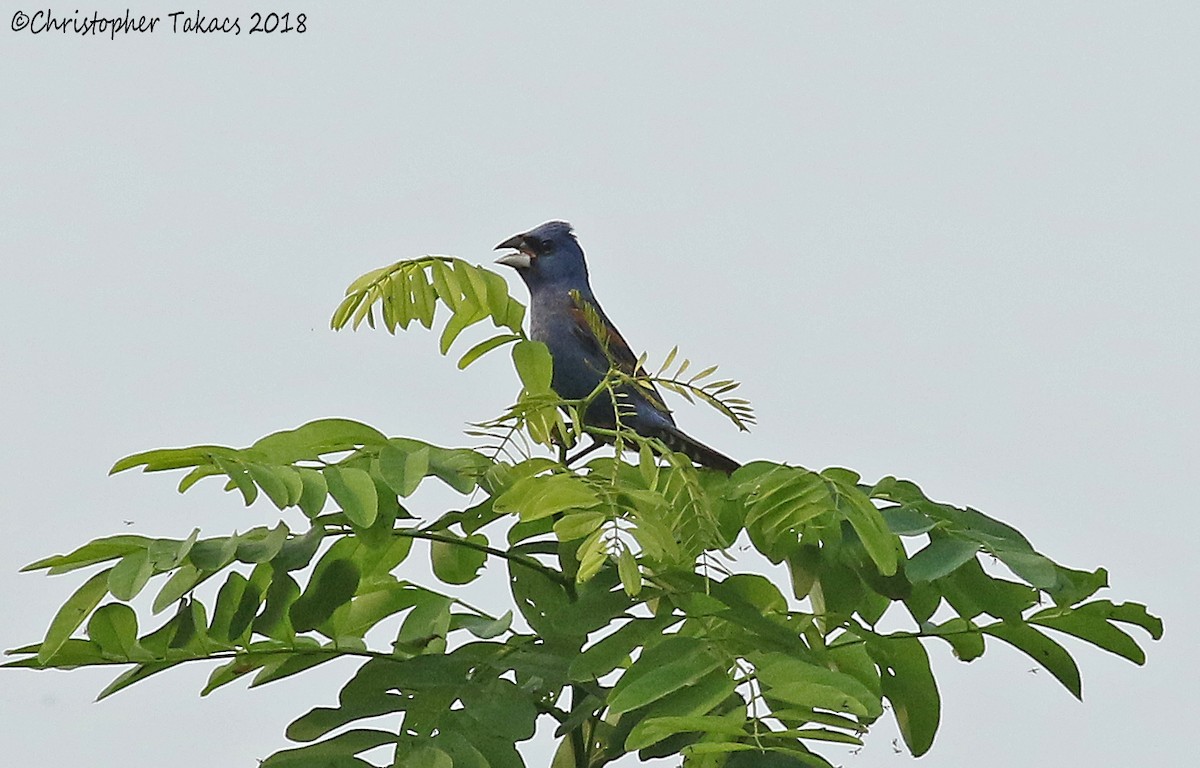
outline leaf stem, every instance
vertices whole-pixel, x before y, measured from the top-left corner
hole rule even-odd
[[[499,549],[451,535],[442,534],[416,529],[393,529],[392,534],[398,536],[435,541],[470,548],[540,572],[541,574],[572,591],[574,586],[572,582],[560,572],[543,564],[532,557]]]

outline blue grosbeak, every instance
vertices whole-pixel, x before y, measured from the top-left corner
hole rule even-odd
[[[552,388],[561,398],[574,401],[588,397],[612,366],[628,375],[646,375],[637,366],[637,358],[601,308],[590,288],[584,254],[567,221],[551,221],[500,243],[495,249],[516,249],[496,262],[515,268],[531,293],[531,337],[547,345],[553,360]],[[681,452],[700,465],[731,474],[741,464],[688,436],[678,428],[657,390],[648,382],[643,385],[620,384],[615,388],[621,423],[644,437],[657,438],[673,451]],[[609,430],[617,428],[613,399],[603,392],[593,400],[583,417],[584,425]]]

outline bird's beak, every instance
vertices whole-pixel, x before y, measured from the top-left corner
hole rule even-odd
[[[494,250],[509,249],[523,250],[525,246],[525,238],[524,234],[517,234],[494,247]]]
[[[495,250],[508,249],[517,249],[515,253],[506,254],[495,261],[496,263],[512,267],[519,270],[529,268],[531,264],[531,256],[528,252],[524,235],[518,234],[495,246]]]
[[[520,252],[514,252],[503,256],[495,261],[495,263],[512,267],[519,270],[528,269],[531,265],[531,258],[528,254]]]

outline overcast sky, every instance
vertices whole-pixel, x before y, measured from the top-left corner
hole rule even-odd
[[[317,417],[344,416],[441,444],[464,444],[463,423],[497,414],[519,388],[502,354],[460,373],[427,333],[330,332],[327,321],[348,282],[370,268],[431,252],[489,262],[493,244],[552,217],[571,220],[590,259],[593,288],[632,346],[660,359],[672,346],[743,381],[761,426],[741,435],[715,414],[682,407],[676,417],[690,433],[732,455],[911,477],[936,499],[973,506],[1018,526],[1042,552],[1073,568],[1109,567],[1112,599],[1147,601],[1168,627],[1143,668],[1075,643],[1086,690],[1081,704],[1018,652],[996,645],[969,666],[932,646],[945,715],[927,766],[1193,764],[1188,714],[1195,711],[1199,522],[1193,507],[1199,384],[1200,9],[1195,3],[867,3],[502,5],[308,3],[276,10],[308,14],[304,34],[250,36],[244,6],[205,1],[203,14],[242,13],[241,36],[171,34],[167,17],[155,33],[111,39],[10,31],[17,4],[3,3],[0,129],[0,323],[2,330],[0,647],[39,640],[56,608],[82,580],[15,573],[22,564],[109,533],[217,535],[277,520],[273,507],[244,508],[214,483],[177,496],[174,476],[105,473],[117,457],[152,447],[201,443],[239,445]],[[197,665],[160,675],[97,705],[91,702],[111,674],[2,672],[0,750],[8,765],[247,766],[284,745],[283,726],[311,706],[332,703],[349,665],[250,691],[236,684],[199,700],[208,670]],[[847,767],[904,766],[883,720],[859,755],[839,757]],[[548,740],[527,746],[530,766],[548,765]],[[61,16],[113,8],[49,5]],[[183,10],[144,2],[133,14]]]

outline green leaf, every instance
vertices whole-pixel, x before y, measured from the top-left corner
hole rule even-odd
[[[523,322],[526,311],[526,307],[517,300],[510,297],[508,301],[505,314],[502,325],[520,334],[523,329]]]
[[[862,683],[871,694],[872,702],[878,702],[883,693],[879,670],[869,653],[862,637],[855,632],[847,631],[839,636],[828,648],[824,663],[837,671],[850,675]],[[841,727],[847,727],[844,722],[839,722],[835,715],[833,720],[821,720],[814,716],[807,719]]]
[[[256,441],[248,450],[261,459],[276,464],[289,464],[302,460],[312,460],[326,453],[349,450],[362,446],[381,445],[388,439],[377,430],[365,424],[350,419],[331,418],[312,421],[294,429],[277,432]]]
[[[206,696],[213,691],[238,679],[243,676],[260,668],[270,658],[265,655],[254,657],[244,655],[236,657],[232,660],[218,667],[214,668],[200,694],[202,696]]]
[[[112,568],[96,573],[76,590],[57,612],[38,651],[37,657],[39,662],[43,664],[50,660],[99,603],[108,592],[108,581]]]
[[[1004,551],[1033,553],[1033,549],[1029,542],[1021,533],[1011,526],[971,508],[959,508],[942,504],[927,504],[922,507],[949,524],[948,529],[969,538],[974,538],[991,550],[997,552]]]
[[[501,513],[518,513],[522,522],[537,520],[570,509],[587,509],[598,505],[600,500],[595,490],[581,479],[572,475],[556,474],[521,478],[495,500],[494,509]]]
[[[1105,617],[1109,621],[1131,624],[1141,627],[1155,640],[1161,639],[1163,632],[1163,623],[1161,618],[1150,614],[1145,605],[1134,603],[1115,604],[1107,600],[1100,600],[1077,607],[1078,611],[1088,613],[1094,612]]]
[[[397,636],[395,645],[399,648],[421,652],[441,653],[445,651],[446,641],[451,619],[450,609],[452,602],[451,598],[429,591],[423,591],[416,595],[416,603],[405,619]]]
[[[876,718],[882,711],[878,697],[854,676],[806,662],[783,653],[773,652],[751,655],[759,681],[764,687],[764,696],[800,706],[852,713],[862,718]]]
[[[798,599],[803,599],[809,595],[819,574],[821,561],[819,548],[812,546],[800,546],[787,553],[785,560],[787,565],[794,596]]]
[[[365,590],[355,598],[349,606],[345,616],[338,616],[337,630],[342,636],[361,637],[379,622],[390,616],[413,607],[421,600],[423,595],[428,594],[427,590],[411,586],[394,584],[394,576],[391,583],[385,586],[381,585],[373,590]]]
[[[958,617],[947,621],[940,625],[929,629],[931,633],[949,643],[953,649],[956,657],[961,661],[968,662],[982,655],[986,649],[984,639],[978,627],[968,619]]]
[[[485,616],[462,614],[452,614],[452,628],[456,629],[460,628],[468,630],[474,636],[485,640],[495,638],[510,630],[513,616],[512,610],[508,610],[500,617],[495,619]]]
[[[282,481],[287,491],[287,506],[296,506],[301,498],[303,493],[303,482],[296,468],[289,466],[274,466],[270,468],[274,475]]]
[[[260,527],[252,529],[236,536],[236,559],[241,562],[254,564],[270,561],[280,552],[290,533],[286,523],[280,521],[273,530]]]
[[[455,313],[447,322],[439,339],[439,350],[441,354],[446,355],[453,343],[461,333],[478,319],[475,314],[468,314],[468,310],[473,307],[462,307],[462,311]]]
[[[357,563],[349,559],[337,559],[327,562],[323,561],[319,565],[308,588],[291,606],[289,612],[293,628],[299,632],[309,631],[323,624],[338,608],[351,600],[358,589],[361,574]]]
[[[486,293],[486,301],[488,310],[496,327],[503,327],[507,320],[511,298],[509,294],[507,280],[492,270],[476,267],[476,272],[482,280]],[[520,331],[520,325],[515,330]]]
[[[890,701],[896,721],[906,744],[915,757],[925,754],[931,746],[940,720],[940,696],[929,665],[928,655],[919,639],[908,637],[868,637],[868,650],[880,666],[883,695]]]
[[[859,490],[855,484],[844,476],[848,471],[830,467],[821,473],[832,484],[839,509],[857,533],[870,557],[883,576],[890,576],[896,573],[898,560],[897,552],[900,548],[897,538],[889,529],[885,520],[866,494]]]
[[[632,597],[637,597],[642,587],[642,577],[635,557],[629,548],[623,546],[617,561],[618,574],[625,592]]]
[[[596,575],[602,569],[609,559],[608,543],[603,530],[597,530],[580,545],[575,554],[578,561],[578,566],[575,576],[575,581],[580,584],[588,581]]]
[[[711,671],[692,684],[673,692],[648,706],[644,710],[648,718],[657,717],[691,717],[707,715],[715,711],[727,712],[735,689],[735,682],[726,669],[720,667]],[[735,716],[732,712],[727,717]]]
[[[290,622],[290,607],[299,598],[301,591],[296,581],[285,573],[275,573],[266,592],[266,603],[261,612],[253,621],[252,626],[254,631],[273,639],[290,642],[294,639],[295,631]]]
[[[240,573],[232,571],[219,591],[208,634],[217,642],[228,643],[235,642],[249,627],[257,611],[261,601],[261,593]]]
[[[410,270],[409,275],[416,318],[426,329],[431,329],[436,314],[437,304],[435,290],[426,279],[424,270]]]
[[[0,667],[11,668],[26,668],[35,669],[54,668],[71,669],[82,666],[108,663],[97,644],[89,640],[68,638],[44,664],[36,655],[42,645],[36,644],[8,651],[9,654],[36,654],[27,658],[19,659],[0,664]]]
[[[1004,641],[1029,656],[1046,669],[1078,699],[1081,699],[1081,680],[1078,668],[1070,654],[1058,643],[1033,627],[1023,622],[998,622],[982,627],[982,632]]]
[[[517,606],[532,628],[552,643],[569,643],[578,648],[587,635],[600,629],[629,610],[633,602],[621,589],[615,589],[615,574],[610,570],[603,572],[600,577],[587,583],[575,586],[573,595],[563,583],[538,570],[509,561],[510,586]],[[526,555],[535,550],[537,545],[524,544],[514,548],[516,552]]]
[[[295,749],[285,750],[275,753],[259,764],[259,768],[348,768],[352,766],[367,765],[361,761],[354,762],[352,756],[371,749],[396,742],[396,734],[392,732],[368,729],[354,729],[339,734],[322,742]],[[450,768],[444,765],[430,768]]]
[[[153,613],[157,614],[189,592],[203,579],[207,576],[191,564],[184,564],[168,579],[154,599],[152,609]]]
[[[695,732],[714,734],[736,738],[746,736],[745,723],[721,716],[665,716],[645,719],[635,726],[626,740],[624,748],[628,751],[636,751],[678,733]]]
[[[786,725],[792,723],[818,723],[859,733],[863,732],[864,724],[857,719],[806,708],[772,708],[772,715],[777,718]]]
[[[249,688],[254,688],[289,677],[333,660],[344,657],[344,654],[336,650],[331,650],[326,653],[318,653],[310,651],[302,653],[282,653],[264,665],[249,685]]]
[[[182,663],[181,661],[157,661],[139,664],[123,673],[116,678],[98,694],[96,700],[99,701],[119,691],[158,673]]]
[[[608,699],[609,714],[616,715],[644,706],[697,681],[711,671],[720,667],[722,663],[703,641],[695,638],[675,636],[665,639],[657,645],[644,651],[642,655],[621,677],[614,687]]]
[[[253,482],[262,490],[277,508],[282,510],[291,504],[291,492],[289,482],[283,478],[283,470],[295,473],[288,467],[272,467],[260,464],[247,462],[245,468]],[[301,489],[297,487],[297,498]],[[299,478],[295,484],[300,487]]]
[[[145,586],[153,574],[154,570],[147,550],[138,550],[127,555],[116,565],[110,570],[108,580],[108,591],[121,600],[132,600]]]
[[[914,584],[911,593],[903,599],[905,606],[913,617],[918,623],[928,621],[940,606],[942,602],[942,592],[935,585],[927,583]]]
[[[239,543],[236,537],[219,537],[215,538],[197,541],[188,553],[188,559],[198,570],[213,572],[221,570],[234,561]]]
[[[787,602],[780,590],[767,578],[758,574],[743,573],[732,575],[720,582],[720,586],[716,588],[716,596],[724,602],[736,598],[756,607],[762,614],[775,613],[783,613],[787,611]]]
[[[158,449],[132,455],[117,461],[110,470],[109,475],[144,465],[144,471],[148,472],[169,470],[211,464],[217,456],[231,457],[237,452],[224,446],[202,445],[184,448],[170,449]]]
[[[152,539],[135,535],[119,535],[94,540],[65,555],[56,555],[39,560],[23,567],[22,572],[52,568],[55,573],[63,573],[76,569],[118,558],[148,547]]]
[[[772,744],[766,753],[762,753],[752,744],[736,745],[747,749],[732,753],[722,768],[833,768],[831,763],[804,747],[802,743],[794,739],[776,739],[766,738],[765,741]],[[684,750],[689,754],[701,754],[700,748],[709,746],[720,747],[725,745],[700,743]]]
[[[466,494],[474,490],[479,481],[493,464],[490,459],[471,449],[449,449],[430,446],[429,471],[459,493]]]
[[[361,528],[369,527],[375,520],[378,513],[378,497],[374,482],[366,471],[355,468],[341,468],[334,466],[327,466],[323,471],[328,487],[329,493],[341,507],[351,523]]]
[[[430,746],[420,746],[407,750],[398,750],[395,768],[453,768],[454,762],[448,754],[440,749]]]
[[[475,345],[464,354],[458,362],[457,366],[461,371],[485,354],[507,343],[521,340],[523,336],[512,333],[507,333],[494,336]]]
[[[412,548],[413,538],[393,536],[383,545],[359,546],[354,555],[362,570],[364,583],[376,584],[384,583],[390,586],[395,581],[391,572],[407,558]]]
[[[181,479],[177,487],[178,493],[184,493],[202,479],[213,476],[223,474],[219,468],[213,465],[207,464],[203,464],[194,468],[186,475]]]
[[[147,549],[149,558],[154,567],[156,572],[171,570],[183,563],[196,543],[201,529],[195,527],[187,539],[182,540],[168,539],[156,539],[151,541]]]
[[[542,393],[551,391],[552,368],[553,364],[548,348],[541,342],[529,340],[522,340],[515,344],[512,351],[512,357],[519,376],[526,390],[531,393]]]
[[[177,650],[182,649],[192,655],[199,656],[206,654],[209,650],[206,638],[207,617],[203,604],[195,600],[183,600],[179,604],[175,617],[167,625],[174,624],[176,630],[168,643],[168,648]]]
[[[309,468],[297,468],[297,472],[302,482],[302,492],[297,504],[310,520],[318,516],[324,507],[328,492],[327,484],[324,476],[320,471]]]
[[[226,485],[226,490],[231,490],[236,487],[242,495],[246,506],[252,505],[258,494],[258,488],[255,484],[246,466],[241,460],[234,458],[224,458],[214,455],[212,458],[215,465],[226,475],[230,478],[230,483]]]
[[[468,316],[481,309],[483,304],[482,297],[478,296],[472,284],[471,275],[472,267],[459,259],[454,259],[448,264],[454,277],[454,286],[457,291],[457,304],[454,310],[456,315]]]
[[[379,284],[396,272],[400,268],[407,265],[405,261],[390,266],[376,269],[362,275],[352,282],[345,292],[347,296],[367,291],[371,286]]]
[[[1042,611],[1029,618],[1030,623],[1050,628],[1069,634],[1140,665],[1145,663],[1145,653],[1131,637],[1108,621],[1112,604],[1107,601],[1099,603],[1086,604],[1072,609],[1055,608]]]
[[[629,661],[633,652],[650,638],[655,637],[670,625],[678,621],[678,617],[667,616],[651,618],[640,618],[631,620],[615,631],[594,643],[571,661],[569,672],[570,679],[577,681],[590,681],[601,677]]]
[[[279,551],[271,560],[272,565],[278,569],[286,571],[293,571],[305,568],[315,555],[325,537],[326,533],[322,525],[314,525],[301,536],[291,536],[285,540]]]
[[[588,536],[598,529],[608,518],[603,512],[593,511],[567,514],[554,522],[553,529],[559,541],[570,541]]]
[[[716,713],[740,726],[746,726],[746,711],[740,696],[734,695],[734,681],[724,669],[718,669],[709,673],[693,684],[680,689],[662,698],[637,713],[645,712],[645,719],[664,717],[699,717]],[[693,742],[699,737],[677,732],[640,749],[639,757],[646,759],[676,754],[684,744]],[[618,730],[613,739],[620,744],[623,731],[628,732],[638,724],[636,715],[627,715],[618,722]]]
[[[712,607],[701,607],[704,602],[710,603],[709,597],[714,598],[725,607],[718,611],[721,618],[758,636],[755,641],[763,647],[770,646],[785,649],[791,653],[802,654],[806,649],[805,645],[800,641],[795,627],[787,625],[786,619],[772,614],[765,614],[761,608],[748,600],[742,595],[762,593],[751,585],[750,590],[746,589],[747,584],[736,580],[727,586],[725,581],[712,583],[707,588],[709,595],[704,595],[702,591],[692,591],[692,601],[701,602],[701,606],[685,604],[681,605],[690,614],[699,612],[703,614],[712,611]]]
[[[379,472],[387,484],[399,497],[408,497],[413,493],[429,471],[430,447],[423,446],[410,450],[398,441],[392,441],[385,445],[379,452]]]
[[[1058,582],[1057,566],[1047,558],[1039,554],[1031,552],[1012,552],[998,549],[995,553],[997,557],[1017,575],[1033,586],[1045,590],[1052,590]]]
[[[488,290],[486,277],[487,271],[479,266],[470,264],[460,259],[454,259],[453,266],[456,273],[465,280],[460,279],[460,283],[464,296],[468,296],[472,302],[482,308],[486,308]],[[507,294],[506,282],[504,290]]]
[[[923,534],[935,528],[937,524],[929,515],[915,508],[906,506],[881,507],[880,512],[891,531],[897,535],[912,536]]]
[[[316,707],[290,724],[286,731],[286,737],[293,741],[310,742],[356,720],[402,711],[405,707],[404,699],[389,696],[379,690],[377,683],[382,674],[392,671],[397,662],[373,660],[361,666],[355,676],[343,689],[338,707]]]
[[[443,582],[459,585],[469,583],[476,579],[487,558],[487,553],[460,543],[437,540],[432,540],[431,545],[431,557],[434,574]],[[482,534],[474,534],[463,539],[454,536],[456,540],[487,547],[488,539]],[[443,536],[454,537],[449,533],[442,533]]]
[[[389,333],[395,334],[397,327],[407,329],[417,310],[412,294],[411,269],[405,269],[394,274],[379,286],[378,299],[385,327]]]
[[[985,572],[976,558],[967,561],[944,578],[937,580],[936,584],[942,591],[945,598],[963,618],[972,618],[983,612],[1004,620],[1019,620],[1023,612],[1037,603],[1038,595],[1036,590],[1018,583],[992,577]]]
[[[1079,603],[1095,594],[1098,590],[1108,586],[1107,570],[1100,568],[1093,572],[1069,569],[1056,565],[1057,575],[1057,581],[1053,588],[1049,590],[1054,602],[1061,606],[1067,606]]]
[[[504,739],[497,739],[486,743],[474,733],[467,735],[460,731],[448,731],[433,738],[433,743],[451,757],[455,768],[490,768],[493,764],[483,752],[490,752],[495,765],[504,765],[509,762],[506,756],[495,754],[502,750],[513,746]]]
[[[755,462],[739,469],[733,477],[737,482],[730,491],[734,499],[744,499],[747,507],[745,524],[755,540],[762,539],[766,545],[764,552],[772,562],[779,562],[784,556],[785,550],[776,549],[777,542],[794,543],[795,533],[806,523],[825,512],[833,510],[834,505],[826,484],[820,476],[808,470],[771,464],[767,462]]]
[[[90,639],[99,645],[105,654],[120,660],[132,660],[137,658],[137,633],[138,627],[136,615],[129,606],[119,603],[110,603],[96,610],[92,615],[88,623],[87,632]]]
[[[945,536],[933,537],[929,544],[912,556],[905,567],[905,574],[912,583],[926,582],[946,576],[968,561],[974,558],[978,550],[978,543]]]
[[[442,259],[431,262],[431,281],[437,295],[452,312],[457,312],[458,305],[463,291],[459,288],[458,277],[450,267]]]
[[[340,330],[348,321],[351,315],[365,299],[365,295],[357,292],[352,295],[348,295],[338,306],[331,318],[330,325],[333,330]]]

